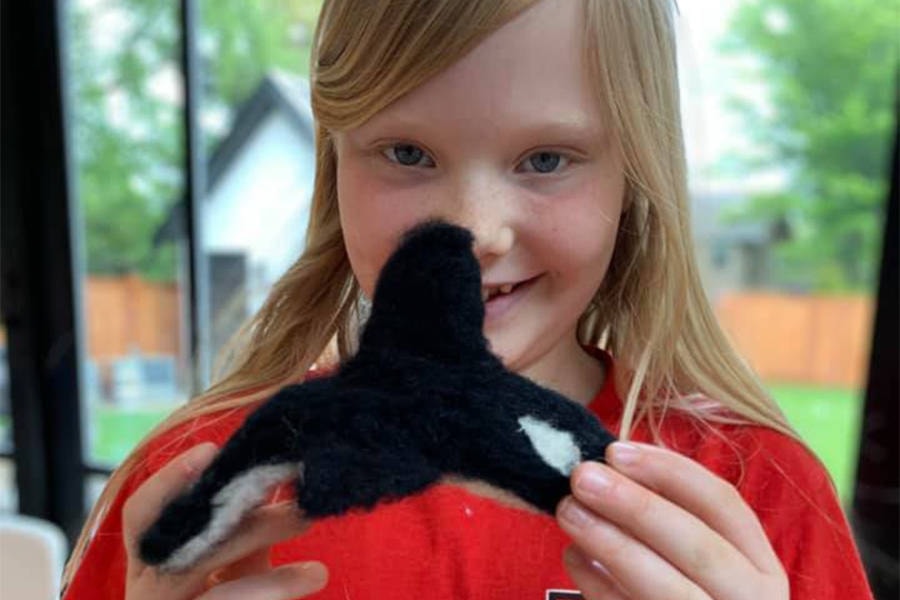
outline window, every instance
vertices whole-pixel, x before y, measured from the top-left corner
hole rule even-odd
[[[706,290],[727,333],[762,378],[792,424],[828,467],[845,502],[850,498],[857,456],[860,414],[867,371],[892,130],[892,97],[897,51],[896,6],[872,1],[845,3],[732,0],[714,3],[686,0],[679,2],[680,71],[696,244]],[[832,35],[854,22],[854,36]]]
[[[179,267],[174,242],[158,243],[156,232],[184,194],[183,105],[179,61],[180,37],[178,3],[74,0],[67,7],[70,120],[74,195],[83,217],[83,228],[75,229],[85,253],[78,275],[82,292],[82,330],[86,338],[81,359],[83,427],[85,462],[98,469],[109,469],[121,461],[144,434],[190,395],[191,365],[182,300],[187,275]]]
[[[71,0],[66,11],[74,193],[84,219],[78,232],[84,252],[80,281],[83,297],[80,317],[86,340],[81,366],[85,461],[92,475],[84,495],[91,502],[103,478],[157,424],[188,398],[210,383],[215,360],[231,336],[262,303],[270,287],[302,251],[314,171],[313,128],[306,77],[310,41],[320,1],[232,3],[201,1],[192,4],[194,21],[181,12],[179,3],[157,0]],[[190,23],[196,71],[193,99],[185,95],[181,49],[185,24]],[[189,144],[185,110],[195,109],[198,144]],[[191,199],[187,166],[190,151],[198,195]],[[191,264],[192,251],[200,257]]]

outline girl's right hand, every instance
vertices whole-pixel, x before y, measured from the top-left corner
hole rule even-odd
[[[137,549],[140,536],[158,516],[164,506],[192,483],[212,460],[218,450],[214,444],[206,443],[194,447],[180,455],[147,480],[127,500],[123,509],[123,536],[127,554],[126,600],[144,600],[164,598],[175,600],[285,600],[306,596],[323,589],[329,575],[323,564],[316,562],[291,564],[272,569],[269,563],[269,548],[274,544],[302,533],[310,524],[298,518],[297,510],[293,502],[265,506],[255,510],[232,536],[213,554],[188,571],[175,574],[162,573],[141,561]]]

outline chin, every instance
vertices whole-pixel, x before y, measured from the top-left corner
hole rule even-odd
[[[521,364],[523,352],[521,349],[521,344],[516,340],[505,339],[496,335],[493,336],[486,334],[491,352],[503,363],[504,367],[513,372],[520,372],[525,366]]]

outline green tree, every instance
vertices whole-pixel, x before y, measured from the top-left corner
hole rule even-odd
[[[171,244],[154,249],[153,236],[183,192],[183,106],[178,94],[180,40],[178,3],[167,0],[118,0],[114,2],[72,2],[69,14],[69,62],[71,91],[72,142],[77,170],[77,188],[84,217],[87,270],[97,275],[136,272],[153,279],[172,279],[175,275],[175,253]],[[255,89],[269,68],[280,68],[303,74],[308,72],[310,37],[321,0],[264,0],[249,2],[239,0],[205,0],[200,3],[201,30],[199,34],[203,69],[202,111],[217,107],[229,119],[239,104]],[[222,133],[212,131],[205,138],[207,150],[212,148]]]
[[[787,168],[790,183],[783,192],[754,197],[744,211],[745,218],[789,222],[793,234],[777,248],[776,284],[806,287],[820,291],[872,290],[881,242],[881,229],[898,68],[898,41],[900,37],[900,0],[747,0],[737,9],[723,45],[727,52],[755,57],[755,67],[746,75],[763,81],[770,97],[770,108],[735,98],[734,105],[742,114],[755,141],[767,150],[765,158],[752,164]]]

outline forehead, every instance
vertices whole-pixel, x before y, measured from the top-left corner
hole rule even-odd
[[[599,126],[599,111],[590,89],[583,62],[583,24],[582,3],[570,0],[542,0],[490,35],[459,61],[380,112],[364,125],[363,129],[375,130],[397,126],[427,128],[439,124],[453,124],[456,134],[465,135],[467,124],[483,138],[492,131],[537,125],[548,122]]]

